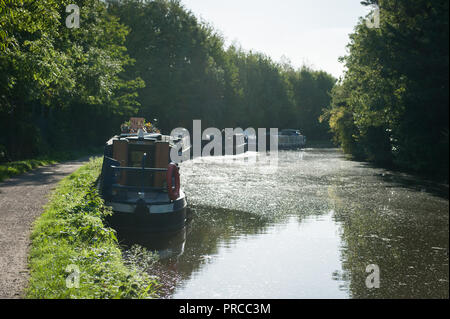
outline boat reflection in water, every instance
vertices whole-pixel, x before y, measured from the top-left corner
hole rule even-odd
[[[160,260],[172,259],[176,260],[185,253],[184,252],[187,234],[190,228],[189,225],[192,219],[192,213],[189,207],[186,211],[186,216],[185,227],[178,230],[170,231],[148,231],[148,232],[132,230],[128,228],[122,228],[114,227],[117,233],[117,237],[121,247],[125,251],[135,245],[138,245],[158,254]]]
[[[116,230],[118,239],[121,245],[125,250],[135,245],[138,245],[143,247],[150,251],[158,253],[160,259],[176,259],[183,255],[185,246],[186,239],[187,227],[185,227],[180,230],[173,232],[145,233],[139,232],[141,233],[132,232],[124,230]]]

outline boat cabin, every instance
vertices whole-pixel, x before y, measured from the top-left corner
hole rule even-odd
[[[178,165],[170,162],[170,149],[175,145],[170,136],[166,136],[158,133],[146,133],[144,129],[140,129],[137,133],[123,133],[112,138],[105,144],[104,158],[100,182],[100,190],[106,204],[112,207],[114,213],[110,220],[113,226],[137,230],[164,230],[182,227],[185,223],[187,203],[185,195],[180,188],[180,178]]]

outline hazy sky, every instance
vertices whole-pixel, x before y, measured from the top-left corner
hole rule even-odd
[[[352,32],[360,17],[366,15],[370,9],[361,5],[359,0],[181,0],[185,7],[190,10],[198,17],[210,23],[223,34],[227,45],[236,40],[245,50],[251,50],[265,53],[277,62],[284,55],[291,61],[294,67],[299,67],[304,64],[327,71],[337,77],[342,73],[343,67],[336,59],[345,54],[348,41],[348,34]]]

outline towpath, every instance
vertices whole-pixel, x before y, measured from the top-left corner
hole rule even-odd
[[[30,245],[30,235],[33,222],[43,211],[43,206],[47,203],[49,194],[55,187],[58,181],[70,174],[88,161],[87,157],[79,160],[53,165],[38,168],[27,173],[10,179],[0,183],[0,299],[21,298],[27,285],[29,276],[28,263],[27,259]]]

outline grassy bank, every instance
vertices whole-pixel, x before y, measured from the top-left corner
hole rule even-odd
[[[18,161],[8,162],[0,164],[0,182],[6,179],[29,171],[35,168],[42,166],[54,164],[61,162],[80,158],[84,156],[95,154],[99,154],[103,152],[103,150],[100,146],[99,148],[92,148],[80,151],[55,152],[55,153],[33,159],[29,159]]]
[[[35,223],[31,237],[32,242],[29,260],[31,275],[29,286],[26,291],[26,298],[148,298],[155,297],[158,283],[139,269],[125,264],[113,230],[105,227],[103,221],[105,216],[111,213],[110,208],[106,207],[93,186],[100,172],[102,158],[93,159],[87,164],[68,177],[62,180],[52,195],[43,215]],[[69,286],[76,284],[76,273],[79,269],[79,288]]]
[[[33,169],[38,167],[57,163],[58,161],[51,159],[31,159],[27,160],[19,161],[5,163],[0,165],[0,182],[4,180],[12,177],[16,175],[22,174]]]

